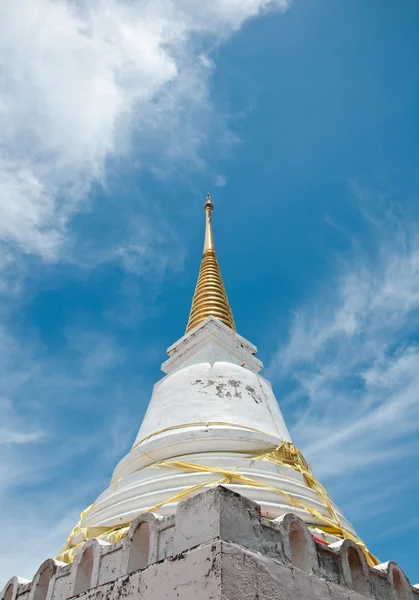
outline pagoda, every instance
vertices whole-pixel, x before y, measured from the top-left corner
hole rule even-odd
[[[369,564],[376,564],[376,560],[359,538],[354,529],[313,474],[305,458],[294,445],[269,382],[260,373],[264,365],[256,357],[257,348],[237,333],[215,250],[212,223],[213,204],[208,193],[205,205],[206,222],[203,255],[185,335],[167,350],[169,358],[161,365],[165,376],[155,384],[148,408],[132,448],[116,467],[109,486],[82,514],[79,522],[72,531],[58,558],[67,563],[72,562],[76,551],[89,539],[96,538],[109,542],[116,542],[125,536],[131,524],[140,514],[147,513],[163,516],[173,515],[179,502],[209,488],[222,485],[254,501],[260,506],[262,516],[274,522],[290,512],[301,518],[319,540],[328,545],[345,538],[355,542],[363,551]]]
[[[212,229],[213,203],[208,195],[205,206],[206,228],[202,261],[185,335],[167,350],[169,358],[161,365],[165,375],[155,386],[146,414],[131,450],[116,467],[109,487],[83,512],[58,557],[44,561],[31,581],[12,576],[0,593],[0,600],[155,600],[403,600],[419,600],[419,585],[412,586],[401,568],[394,561],[379,564],[314,475],[300,451],[294,446],[269,382],[260,375],[262,364],[256,357],[256,347],[237,333],[215,251]]]

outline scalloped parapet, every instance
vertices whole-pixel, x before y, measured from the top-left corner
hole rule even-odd
[[[132,524],[126,538],[112,545],[94,538],[76,550],[74,562],[69,565],[50,559],[42,563],[31,583],[13,576],[0,593],[0,600],[64,600],[76,596],[92,599],[127,600],[195,599],[206,600],[311,600],[315,599],[344,600],[371,598],[379,600],[419,600],[419,588],[411,586],[402,569],[393,561],[369,568],[362,552],[354,542],[346,539],[329,547],[317,541],[301,519],[290,513],[273,522],[263,518],[258,504],[230,490],[220,486],[195,496],[178,504],[176,515],[160,517],[147,513],[139,516]]]

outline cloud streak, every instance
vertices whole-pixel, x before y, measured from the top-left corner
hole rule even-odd
[[[207,84],[214,65],[208,55],[215,46],[224,41],[248,19],[270,9],[286,9],[288,0],[216,0],[210,3],[197,3],[190,0],[159,0],[134,2],[130,0],[84,0],[69,3],[62,0],[17,0],[0,6],[0,238],[25,253],[33,253],[48,261],[55,261],[61,256],[72,216],[84,206],[92,183],[105,181],[108,161],[127,152],[134,136],[135,150],[141,164],[159,168],[158,158],[169,157],[172,168],[177,159],[197,161],[199,148],[205,138],[208,119],[212,114]]]
[[[295,314],[288,341],[279,348],[270,368],[270,375],[288,390],[288,400],[298,407],[293,416],[292,430],[297,441],[313,464],[316,473],[325,481],[334,481],[338,488],[341,474],[346,481],[356,482],[372,491],[376,484],[389,486],[398,482],[399,488],[404,476],[412,466],[410,460],[418,455],[419,389],[419,250],[417,222],[397,217],[388,210],[386,216],[380,219],[373,219],[367,214],[370,226],[370,239],[376,240],[367,252],[355,241],[351,256],[344,261],[340,260],[335,279]],[[385,468],[385,484],[381,479]]]
[[[0,577],[4,584],[14,572],[30,578],[45,558],[55,556],[77,519],[79,513],[105,486],[114,463],[134,439],[136,423],[128,409],[121,417],[120,404],[126,403],[126,395],[117,393],[119,389],[113,378],[114,371],[125,366],[126,354],[112,335],[83,326],[68,328],[61,348],[50,352],[36,338],[23,338],[11,328],[0,328],[0,509],[2,516],[2,532],[11,541],[0,550]],[[126,383],[123,393],[133,395],[130,385]],[[97,464],[101,465],[100,473],[92,479],[91,473],[96,472]]]

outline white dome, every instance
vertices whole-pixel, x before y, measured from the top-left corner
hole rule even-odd
[[[168,374],[155,385],[150,403],[132,450],[117,465],[109,488],[102,493],[80,523],[81,528],[101,528],[105,531],[129,523],[142,513],[148,511],[163,515],[174,514],[178,501],[213,485],[221,483],[258,503],[264,516],[275,519],[288,512],[296,512],[308,525],[321,527],[331,523],[355,536],[354,530],[316,482],[309,471],[300,470],[290,461],[280,459],[291,450],[298,456],[269,382],[258,374],[263,365],[255,358],[256,348],[214,317],[209,317],[168,350],[170,358],[161,368]],[[73,544],[80,542],[79,536],[74,536]],[[305,461],[299,454],[299,459],[304,467]]]

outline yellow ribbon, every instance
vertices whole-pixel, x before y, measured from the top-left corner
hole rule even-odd
[[[287,466],[301,473],[308,486],[316,492],[321,501],[326,507],[331,518],[327,518],[314,508],[309,507],[286,492],[246,476],[236,471],[207,466],[182,460],[166,461],[155,460],[151,455],[140,448],[140,451],[146,455],[153,461],[152,465],[158,467],[218,474],[222,476],[212,482],[206,482],[187,488],[150,508],[146,512],[155,512],[165,505],[178,502],[207,486],[228,484],[235,480],[245,485],[267,489],[284,497],[292,505],[308,512],[324,523],[320,525],[314,524],[308,527],[320,529],[341,539],[348,538],[355,542],[363,551],[369,564],[373,566],[379,562],[368,550],[364,542],[342,527],[338,516],[332,505],[330,497],[325,489],[317,480],[312,473],[308,464],[298,449],[290,442],[283,441],[279,446],[268,451],[262,451],[250,453],[242,452],[248,458],[252,460],[261,460],[273,463],[280,467]],[[79,522],[70,534],[66,544],[57,559],[69,563],[74,560],[74,549],[84,544],[86,540],[95,537],[100,537],[111,543],[118,541],[125,536],[130,526],[126,524],[110,528],[103,527],[89,528],[82,528],[81,524],[86,514],[95,505],[91,505],[81,514]],[[84,539],[73,546],[72,541],[80,533]],[[138,448],[141,443],[153,436],[166,430],[162,430],[149,436],[134,446],[133,449]],[[203,424],[197,423],[193,425],[210,425],[209,423]],[[226,423],[216,423],[220,425],[233,425]],[[247,428],[252,431],[259,431],[255,429]],[[282,475],[289,479],[282,471]]]

